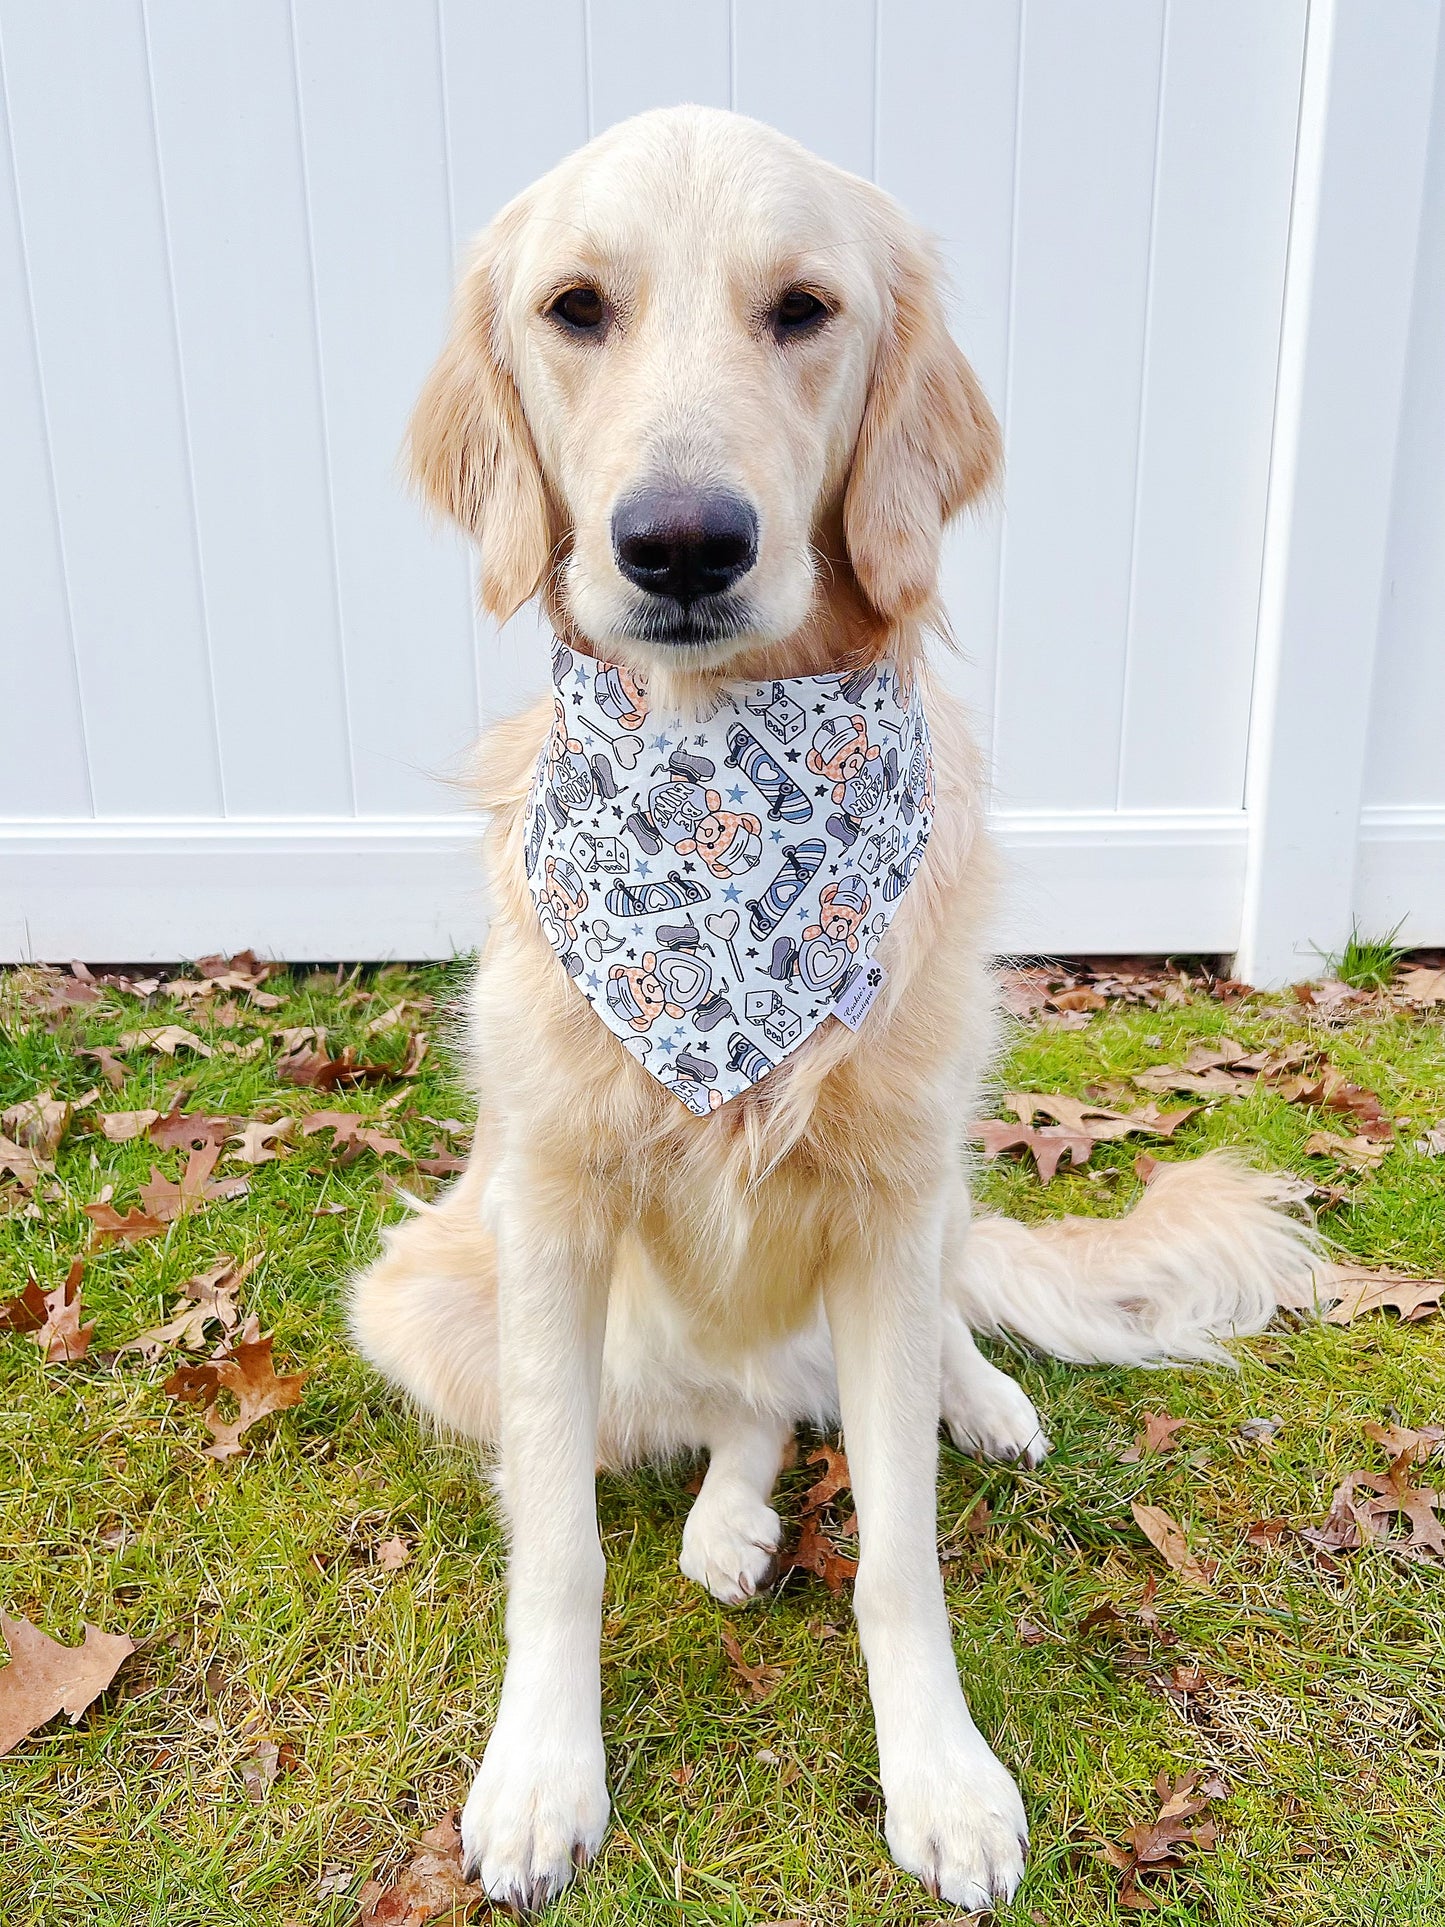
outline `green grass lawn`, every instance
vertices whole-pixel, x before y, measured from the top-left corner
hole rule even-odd
[[[115,1683],[74,1726],[57,1718],[0,1762],[0,1922],[339,1927],[356,1919],[358,1891],[462,1795],[486,1733],[501,1674],[503,1549],[489,1495],[462,1449],[427,1436],[348,1348],[340,1316],[344,1282],[404,1207],[394,1187],[435,1188],[395,1154],[340,1161],[328,1136],[298,1137],[274,1162],[217,1169],[250,1177],[249,1195],[181,1217],[164,1234],[88,1253],[82,1294],[96,1325],[91,1358],[49,1367],[29,1335],[0,1335],[0,1605],[72,1643],[88,1621],[138,1642]],[[1154,1812],[1155,1776],[1206,1767],[1224,1776],[1217,1845],[1157,1889],[1161,1921],[1299,1927],[1436,1927],[1445,1906],[1445,1569],[1377,1545],[1325,1565],[1287,1529],[1272,1547],[1248,1542],[1251,1521],[1319,1524],[1343,1475],[1385,1463],[1365,1424],[1445,1420],[1445,1322],[1374,1315],[1346,1329],[1297,1320],[1239,1348],[1240,1371],[1157,1374],[1010,1362],[1044,1414],[1055,1452],[1036,1473],[941,1455],[939,1520],[958,1658],[980,1726],[1020,1778],[1034,1833],[1030,1875],[1004,1922],[1081,1927],[1131,1918],[1099,1848]],[[883,1843],[866,1686],[846,1600],[799,1574],[743,1611],[720,1608],[676,1569],[691,1466],[599,1482],[605,1552],[604,1712],[615,1820],[599,1863],[554,1913],[560,1922],[911,1922],[953,1917],[892,1868]],[[155,1165],[178,1177],[185,1154],[101,1135],[96,1112],[185,1107],[249,1118],[356,1109],[422,1156],[463,1146],[444,1126],[471,1113],[445,1056],[443,1010],[456,973],[426,970],[373,977],[277,976],[274,1011],[225,994],[191,1007],[106,989],[98,1002],[60,1009],[32,973],[0,983],[0,1110],[45,1089],[72,1100],[99,1084],[34,1194],[0,1181],[0,1299],[34,1276],[50,1290],[91,1242],[85,1206],[108,1184],[125,1212]],[[1445,1160],[1412,1147],[1445,1113],[1445,1030],[1440,1013],[1353,1007],[1332,1027],[1288,998],[1224,1005],[1201,993],[1162,1009],[1112,1003],[1076,1029],[1039,1021],[1017,1028],[999,1088],[1122,1098],[1128,1075],[1225,1033],[1251,1049],[1312,1037],[1398,1121],[1396,1143],[1322,1219],[1329,1238],[1362,1261],[1438,1276],[1445,1265]],[[275,1336],[277,1369],[310,1371],[301,1405],[257,1426],[242,1457],[217,1464],[199,1410],[164,1394],[177,1354],[150,1365],[115,1348],[163,1317],[185,1280],[228,1253],[257,1260],[241,1300]],[[1340,1173],[1302,1148],[1322,1115],[1266,1089],[1201,1108],[1160,1152],[1175,1158],[1227,1143],[1321,1181]],[[1123,1211],[1139,1191],[1132,1143],[1108,1145],[1045,1188],[1022,1162],[985,1168],[983,1199],[1023,1217]],[[305,1024],[397,1071],[418,1026],[432,1035],[420,1072],[333,1094],[279,1082],[273,1028]],[[1132,1522],[1133,1499],[1165,1507],[1219,1571],[1207,1593],[1169,1572]],[[184,1024],[217,1052],[208,1058],[127,1049],[120,1089],[83,1052],[164,1021]],[[1188,1420],[1169,1455],[1119,1462],[1149,1410]],[[743,1690],[720,1641],[730,1625],[748,1662],[780,1669],[765,1699]],[[248,1789],[244,1768],[261,1741],[282,1749],[275,1784]],[[439,1005],[373,1037],[365,1027],[404,998]],[[813,1475],[800,1463],[783,1481],[785,1517]],[[399,1569],[377,1562],[377,1548],[399,1536],[413,1549]],[[1157,1628],[1134,1616],[1154,1576]],[[1280,1430],[1254,1442],[1239,1427],[1264,1416]],[[1123,1619],[1083,1623],[1106,1600]],[[1169,1692],[1176,1667],[1201,1690]]]

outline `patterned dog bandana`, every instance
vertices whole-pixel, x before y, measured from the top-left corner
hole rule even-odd
[[[892,665],[729,687],[694,715],[652,713],[643,681],[625,667],[582,658],[560,643],[554,650],[555,720],[534,777],[528,805],[526,869],[541,923],[555,953],[590,1007],[642,1065],[701,1116],[760,1081],[832,1014],[856,1029],[883,980],[876,949],[922,859],[934,816],[930,739],[919,693]]]

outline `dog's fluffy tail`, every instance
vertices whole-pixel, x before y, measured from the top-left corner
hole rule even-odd
[[[1030,1227],[1001,1217],[976,1219],[966,1240],[953,1284],[958,1308],[973,1330],[1010,1333],[1042,1352],[1077,1362],[1141,1365],[1230,1360],[1219,1341],[1263,1330],[1281,1303],[1308,1303],[1320,1254],[1314,1230],[1284,1209],[1286,1192],[1280,1179],[1254,1170],[1226,1153],[1213,1153],[1188,1163],[1158,1168],[1143,1198],[1129,1214],[1114,1221],[1076,1217]]]

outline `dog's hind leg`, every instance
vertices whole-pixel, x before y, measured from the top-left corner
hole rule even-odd
[[[681,1570],[724,1604],[736,1605],[753,1596],[772,1574],[782,1526],[769,1500],[792,1431],[773,1418],[740,1407],[710,1423],[706,1431],[711,1463],[685,1524],[680,1559]]]
[[[358,1347],[373,1364],[443,1426],[487,1446],[496,1442],[498,1423],[498,1356],[495,1252],[491,1234],[482,1224],[480,1199],[485,1180],[485,1168],[475,1159],[461,1179],[440,1201],[387,1231],[383,1255],[351,1284],[349,1324]]]
[[[1033,1403],[1013,1379],[989,1362],[979,1351],[970,1330],[955,1310],[945,1305],[942,1321],[942,1419],[959,1450],[991,1459],[1038,1465],[1051,1446]]]

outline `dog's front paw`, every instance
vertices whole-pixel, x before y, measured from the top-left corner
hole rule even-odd
[[[514,1720],[498,1720],[463,1810],[461,1829],[464,1866],[468,1880],[479,1880],[490,1900],[510,1906],[519,1915],[534,1912],[554,1899],[600,1847],[610,1813],[600,1732],[592,1739],[569,1734],[552,1740],[541,1727],[527,1732]]]
[[[772,1576],[782,1528],[777,1513],[751,1493],[732,1489],[713,1496],[705,1483],[685,1522],[679,1564],[684,1575],[706,1588],[720,1602],[734,1606],[752,1597]]]
[[[1051,1441],[1044,1431],[1036,1407],[1016,1382],[1001,1372],[992,1372],[986,1380],[971,1381],[966,1388],[943,1384],[943,1418],[954,1444],[962,1451],[994,1460],[1015,1463],[1031,1468],[1039,1464],[1051,1448]]]
[[[894,1860],[935,1895],[971,1913],[989,1910],[995,1902],[1011,1898],[1023,1874],[1028,1830],[1022,1802],[1013,1780],[976,1731],[953,1738],[941,1748],[918,1753],[885,1779],[886,1814],[885,1835]]]

